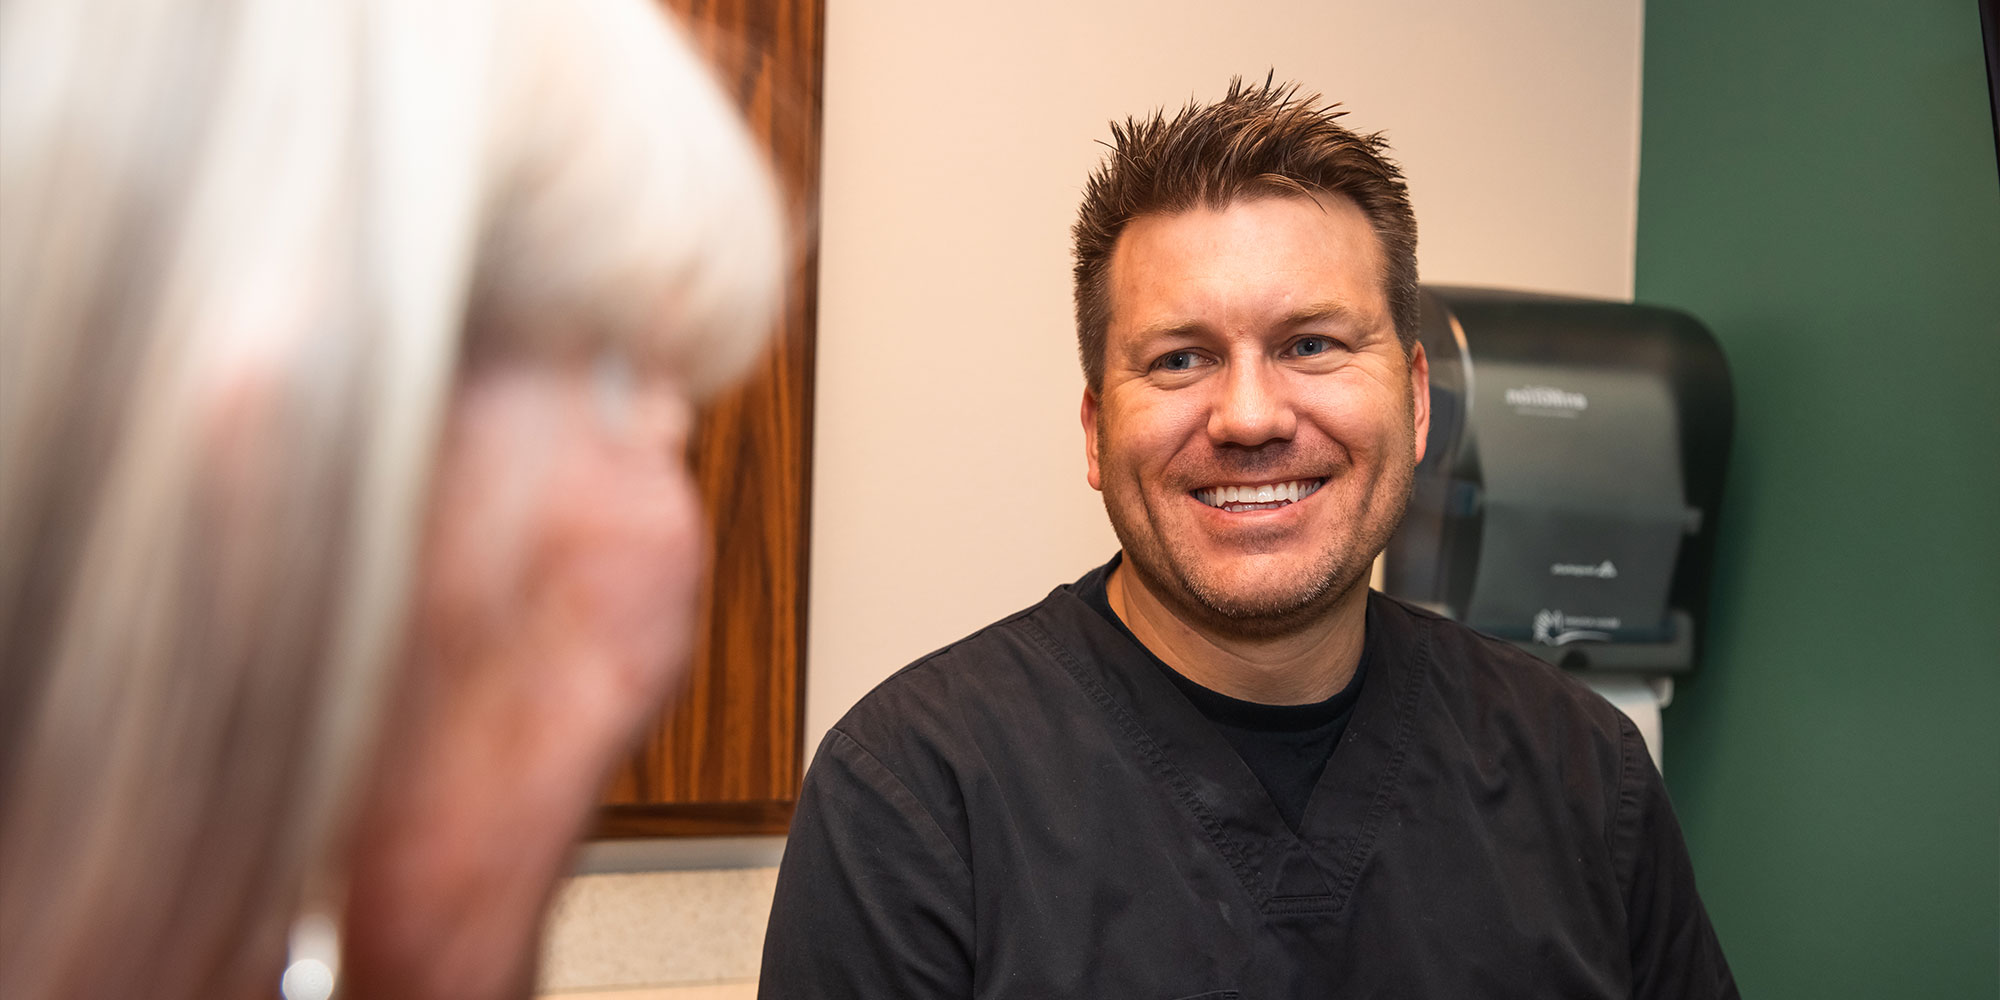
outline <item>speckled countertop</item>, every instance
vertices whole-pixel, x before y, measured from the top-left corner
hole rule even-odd
[[[560,889],[545,933],[540,988],[544,995],[569,1000],[730,1000],[753,997],[767,919],[775,887],[776,868],[754,868],[584,875],[569,879]]]
[[[756,984],[754,980],[736,982],[691,986],[646,988],[580,993],[542,993],[544,1000],[755,1000]]]

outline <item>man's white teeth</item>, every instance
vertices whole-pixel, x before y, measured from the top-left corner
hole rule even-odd
[[[1195,491],[1194,496],[1203,503],[1213,507],[1249,509],[1249,505],[1280,505],[1300,500],[1317,490],[1323,482],[1320,478],[1258,485],[1211,487]]]

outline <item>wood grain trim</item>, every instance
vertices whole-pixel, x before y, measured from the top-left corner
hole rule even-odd
[[[796,248],[785,307],[771,348],[744,384],[703,408],[688,457],[708,515],[711,564],[705,580],[689,679],[674,706],[606,789],[598,837],[784,833],[801,781],[816,299],[824,0],[666,0],[716,67],[716,78],[741,106],[751,133],[766,146],[789,205]]]
[[[700,803],[678,803],[659,805],[607,806],[600,809],[592,839],[624,839],[662,837],[764,835],[786,833],[796,804],[794,799],[734,802]]]

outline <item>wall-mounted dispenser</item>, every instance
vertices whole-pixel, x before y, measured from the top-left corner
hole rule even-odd
[[[1733,401],[1725,359],[1710,332],[1687,314],[1655,307],[1480,289],[1426,286],[1422,301],[1422,340],[1431,365],[1431,429],[1406,519],[1385,552],[1383,590],[1427,606],[1593,680],[1610,695],[1621,678],[1649,678],[1661,704],[1670,694],[1670,676],[1693,669],[1701,643],[1717,516],[1732,424]]]

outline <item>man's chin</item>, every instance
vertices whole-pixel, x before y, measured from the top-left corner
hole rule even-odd
[[[1322,619],[1353,584],[1334,568],[1319,568],[1313,572],[1294,574],[1280,585],[1268,579],[1230,579],[1196,573],[1177,573],[1179,588],[1196,620],[1189,623],[1218,633],[1251,637],[1267,637],[1287,634],[1311,626]]]
[[[1323,619],[1357,580],[1364,580],[1369,564],[1362,561],[1358,577],[1336,551],[1242,553],[1187,544],[1171,545],[1146,532],[1128,532],[1116,509],[1106,502],[1122,547],[1124,564],[1165,607],[1192,628],[1218,636],[1270,638],[1309,628]]]
[[[1187,591],[1217,624],[1226,624],[1229,631],[1261,633],[1287,631],[1314,617],[1330,587],[1304,592],[1245,592],[1209,588],[1191,583]]]

